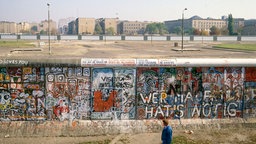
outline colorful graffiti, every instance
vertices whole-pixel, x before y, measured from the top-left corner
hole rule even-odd
[[[102,68],[92,69],[93,74],[92,79],[92,85],[93,99],[94,97],[93,103],[93,107],[92,118],[95,119],[134,119],[135,117],[135,84],[136,80],[135,76],[136,70],[134,69],[120,69]]]
[[[141,119],[170,117],[168,118],[175,118],[178,112],[178,117],[189,118],[213,118],[236,117],[242,117],[243,110],[246,108],[244,102],[247,102],[243,98],[243,89],[250,91],[250,101],[254,101],[254,83],[245,83],[244,80],[245,68],[217,68],[212,67],[208,68],[137,68],[137,89],[139,102],[138,103],[138,118]],[[254,102],[251,109],[245,111],[248,113],[254,113],[255,104]],[[248,71],[255,72],[255,68],[254,70],[249,69]],[[251,78],[255,74],[250,74]]]
[[[89,68],[75,67],[77,68],[57,67],[45,68],[46,78],[46,92],[47,118],[50,119],[57,119],[61,120],[70,119],[90,119],[90,110],[91,112],[90,103],[91,99],[90,94],[90,70]]]
[[[120,120],[139,119],[158,119],[166,117],[171,119],[180,118],[200,118],[209,119],[239,117],[256,117],[256,68],[251,67],[159,67],[117,68],[97,68],[75,67],[0,67],[0,120],[58,120],[62,121],[66,120],[83,119],[116,119]]]
[[[9,68],[0,68],[0,85],[1,93],[0,114],[2,119],[15,120],[30,120],[45,119],[45,107],[44,78],[45,74],[44,72],[44,68],[30,67],[11,67]]]

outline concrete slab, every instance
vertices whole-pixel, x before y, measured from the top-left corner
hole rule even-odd
[[[182,51],[180,52],[187,51],[202,51],[200,49],[194,48],[190,48],[180,49],[182,48],[176,49],[175,48],[171,50],[176,51]]]

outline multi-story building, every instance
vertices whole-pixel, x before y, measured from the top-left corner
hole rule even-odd
[[[11,34],[20,34],[24,33],[29,34],[34,34],[39,33],[39,24],[37,23],[19,22],[21,23],[9,22],[0,22],[0,33]],[[33,28],[34,27],[36,28]]]
[[[242,28],[245,26],[245,22],[244,18],[235,18],[233,19],[234,21],[234,32],[237,32],[235,33],[239,32],[240,33]]]
[[[210,32],[210,29],[214,26],[218,28],[219,29],[225,28],[227,25],[227,24],[226,20],[218,19],[193,19],[192,22],[192,28],[197,29],[201,31],[205,31]]]
[[[92,34],[94,33],[95,25],[95,18],[77,18],[75,22],[77,23],[75,23],[76,27],[76,34]]]
[[[17,33],[30,33],[31,27],[29,23],[25,22],[21,22],[17,24]]]
[[[10,34],[14,34],[17,33],[17,24],[15,22],[11,22],[1,21],[0,24],[0,33]]]
[[[146,27],[148,23],[149,22],[145,22],[131,21],[122,21],[124,22],[120,22],[119,27],[120,25],[120,32],[121,34],[130,35],[144,34]]]
[[[248,19],[250,20],[245,20],[244,22],[244,26],[256,26],[256,19]]]
[[[248,20],[245,20],[244,25],[242,32],[242,35],[249,35],[247,36],[252,35],[256,35],[256,19],[252,19]]]
[[[196,16],[194,16],[188,19],[184,19],[183,22],[184,30],[188,30],[193,28],[201,31],[205,31],[210,32],[210,28],[214,26],[220,29],[224,27],[226,27],[227,23],[226,20],[218,19],[206,18],[208,19],[201,19],[203,18]],[[168,21],[166,21],[164,22],[170,34],[171,33],[175,33],[175,29],[177,29],[177,27],[182,27],[182,19],[178,19],[180,20]]]
[[[61,34],[68,34],[68,23],[75,20],[75,18],[73,17],[68,17],[70,18],[60,19],[58,22],[58,33]]]
[[[105,34],[112,33],[112,31],[115,36],[117,33],[117,20],[119,19],[115,18],[105,18],[101,20],[100,19],[100,24],[102,27],[104,35]]]
[[[41,23],[39,25],[38,30],[39,32],[44,31],[46,33],[48,33],[48,20],[43,20],[45,21],[41,21]],[[50,33],[52,34],[56,34],[57,32],[56,26],[56,22],[52,20],[49,21],[50,25]]]
[[[68,33],[66,33],[72,35],[77,34],[77,33],[76,29],[77,31],[76,25],[76,21],[72,21],[68,23]]]
[[[164,21],[164,23],[169,33],[177,33],[174,31],[177,31],[175,30],[179,28],[180,30],[182,26],[182,19],[177,19],[179,20]],[[185,30],[193,28],[192,27],[192,20],[195,19],[199,19],[199,20],[203,19],[197,16],[193,16],[195,17],[191,17],[190,19],[184,19],[183,21],[183,25]]]
[[[188,19],[184,19],[183,23],[184,27],[184,30],[188,30],[193,28],[201,31],[205,31],[210,32],[210,28],[211,28],[214,26],[218,28],[218,29],[227,28],[228,23],[228,19],[226,17],[222,17],[222,19],[215,19],[211,18],[203,19],[197,16],[194,16]],[[174,33],[176,28],[182,26],[182,19],[178,19],[180,20],[168,21],[166,21],[164,22],[169,32],[170,33]],[[239,19],[234,19],[234,32],[237,32],[242,26],[243,28],[244,23],[244,19],[237,18]]]
[[[40,31],[44,31],[46,34],[48,31],[48,22],[46,19],[44,22],[43,20],[40,24],[36,23],[20,22],[21,23],[9,22],[0,22],[0,33],[11,34],[16,34],[29,33],[33,34],[40,33]],[[54,21],[50,21],[50,28],[51,34],[56,34],[56,23]]]

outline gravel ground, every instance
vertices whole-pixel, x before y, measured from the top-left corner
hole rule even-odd
[[[152,43],[149,41],[109,41],[105,42],[101,41],[52,41],[51,46],[51,53],[49,56],[49,50],[48,45],[40,46],[36,46],[34,51],[12,51],[15,50],[28,50],[25,48],[0,48],[0,57],[19,58],[23,57],[30,59],[36,58],[37,59],[58,59],[65,58],[63,59],[88,58],[174,58],[185,57],[202,58],[206,57],[223,58],[255,58],[256,51],[251,52],[243,51],[227,50],[212,48],[213,45],[220,44],[220,42],[204,42],[204,43],[197,41],[192,42],[190,41],[184,41],[184,48],[182,53],[181,47],[174,47],[174,41],[153,41]],[[36,44],[37,42],[33,42]],[[40,49],[40,51],[36,50]],[[31,48],[28,49],[31,50]]]
[[[20,138],[10,137],[6,136],[6,138],[0,138],[0,143],[3,144],[35,144],[33,143],[40,144],[161,144],[160,138],[162,133],[140,133],[138,134],[129,134],[111,135],[83,137],[30,137]],[[252,128],[240,127],[231,127],[233,128],[213,129],[188,130],[182,129],[184,130],[179,130],[173,129],[173,134],[175,143],[197,143],[218,144],[216,143],[235,144],[244,143],[251,144],[256,143],[256,133],[255,128],[251,127]],[[189,132],[192,131],[192,133]]]

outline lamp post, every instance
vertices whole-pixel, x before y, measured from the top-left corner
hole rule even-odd
[[[182,53],[183,51],[183,42],[184,28],[184,11],[188,9],[186,7],[182,12],[182,45],[181,43],[182,47]]]
[[[49,50],[49,54],[51,54],[50,40],[50,5],[51,4],[47,3],[48,9],[48,42]]]

